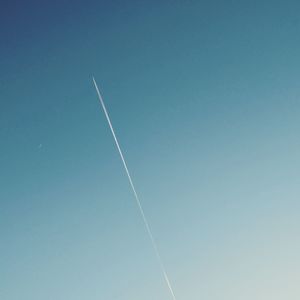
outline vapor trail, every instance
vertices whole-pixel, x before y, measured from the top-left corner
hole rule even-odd
[[[131,177],[125,160],[117,139],[117,138],[110,120],[110,118],[107,111],[103,100],[94,77],[93,78],[93,82],[99,98],[102,107],[110,128],[112,134],[119,153],[129,181],[131,187],[139,209],[141,215],[145,226],[149,237],[151,241],[152,245],[162,272],[168,288],[172,296],[173,300],[177,300],[174,293],[170,282],[164,265],[160,254],[155,240],[146,217],[142,206],[135,188]]]

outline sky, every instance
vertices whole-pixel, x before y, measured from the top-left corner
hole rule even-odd
[[[300,117],[300,38],[299,1],[220,1],[173,0],[153,1],[30,1],[2,2],[0,13],[0,298],[7,300],[81,300],[162,300],[171,299],[146,232],[92,81],[94,75],[100,88],[133,179],[178,300],[272,300],[300,298],[300,202]]]

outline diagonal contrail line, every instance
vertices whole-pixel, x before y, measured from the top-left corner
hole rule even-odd
[[[162,272],[167,285],[170,292],[172,296],[173,300],[176,300],[176,298],[167,274],[166,269],[164,265],[155,240],[146,217],[142,206],[135,188],[130,174],[125,160],[121,149],[120,147],[115,133],[103,100],[94,77],[93,78],[93,82],[99,98],[102,107],[108,123],[112,134],[119,153],[124,167],[131,187],[139,209],[141,215],[145,226],[149,237],[151,241],[152,245]]]

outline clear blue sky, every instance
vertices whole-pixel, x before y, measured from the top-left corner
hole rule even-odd
[[[300,203],[300,83],[300,33],[299,1],[168,1],[13,1],[1,4],[0,19],[0,298],[4,300],[142,300],[165,300],[170,298],[151,247],[92,83],[93,74],[101,89],[134,180],[174,287],[178,300],[275,300],[300,298]]]

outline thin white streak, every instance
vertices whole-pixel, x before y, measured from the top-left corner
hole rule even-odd
[[[119,153],[129,181],[131,187],[134,195],[141,215],[145,226],[149,237],[150,239],[154,250],[159,264],[163,274],[165,280],[169,290],[172,296],[173,300],[177,300],[174,293],[164,265],[155,240],[146,217],[134,185],[130,174],[125,160],[122,152],[120,147],[115,133],[103,100],[94,77],[93,78],[93,82],[99,98],[102,107],[110,128],[112,134]]]

